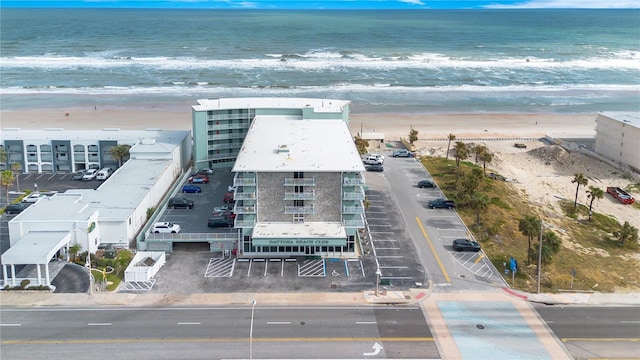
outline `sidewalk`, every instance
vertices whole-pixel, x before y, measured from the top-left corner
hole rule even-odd
[[[640,292],[618,293],[581,292],[571,292],[549,293],[533,294],[507,288],[503,288],[504,292],[514,297],[531,302],[547,304],[555,304],[559,305],[564,304],[569,305],[573,304],[576,305],[580,304],[587,305],[617,305],[640,306]]]

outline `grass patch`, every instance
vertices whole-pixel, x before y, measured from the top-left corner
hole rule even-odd
[[[640,289],[640,253],[638,243],[634,241],[623,248],[613,234],[622,225],[611,216],[594,212],[589,222],[588,207],[580,205],[573,209],[573,202],[560,201],[557,205],[565,216],[553,219],[558,228],[553,229],[562,240],[564,245],[548,264],[542,266],[541,291],[552,292],[568,289],[572,286],[573,290],[594,290],[608,292],[622,288],[631,289]],[[509,260],[512,256],[518,261],[520,268],[516,275],[515,288],[535,292],[537,287],[536,262],[535,258],[527,265],[528,240],[519,230],[519,220],[528,215],[536,215],[545,210],[530,203],[525,192],[517,189],[507,182],[486,178],[479,188],[489,199],[489,207],[481,215],[481,225],[476,225],[476,212],[464,204],[459,204],[457,208],[458,213],[474,236],[482,245],[483,249],[491,261],[507,282],[511,285],[511,274],[504,274],[504,263],[509,264]],[[455,182],[457,171],[454,160],[448,160],[438,157],[422,157],[420,160],[449,199],[456,200]],[[461,162],[460,172],[468,173],[479,166],[469,162]],[[640,188],[640,184],[634,184],[631,191]],[[538,242],[536,238],[531,245],[537,248]],[[571,284],[573,269],[577,275]]]

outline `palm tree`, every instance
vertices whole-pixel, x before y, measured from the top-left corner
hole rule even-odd
[[[118,167],[121,167],[122,165],[123,160],[129,156],[129,151],[131,147],[130,145],[125,144],[121,144],[115,146],[110,149],[109,150],[109,154],[113,159],[118,161]]]
[[[620,245],[624,247],[628,240],[637,241],[638,239],[638,229],[630,225],[629,221],[625,221],[625,223],[621,226],[620,230],[613,232],[614,236],[620,241]]]
[[[455,186],[457,187],[459,178],[461,161],[462,161],[466,160],[469,156],[469,152],[467,146],[462,142],[456,142],[455,151],[455,155],[457,170]]]
[[[523,219],[520,219],[519,224],[519,229],[523,235],[527,237],[528,241],[527,264],[530,264],[531,260],[532,251],[531,244],[532,240],[540,235],[540,229],[541,223],[539,218],[535,216],[530,215],[526,215]]]
[[[449,134],[448,137],[448,145],[446,155],[446,160],[448,160],[448,156],[449,154],[451,141],[455,140],[455,135],[451,134]]]
[[[471,206],[476,212],[476,221],[477,225],[481,225],[480,216],[481,212],[485,212],[489,205],[489,199],[487,195],[483,193],[475,192],[471,199]]]
[[[483,163],[483,173],[485,177],[486,175],[486,165],[487,163],[491,163],[493,159],[493,153],[492,155],[489,151],[485,151],[480,155],[480,159]]]
[[[590,186],[588,192],[589,193],[588,197],[590,198],[589,213],[589,221],[591,221],[592,212],[592,208],[593,204],[596,199],[602,199],[604,196],[604,191],[601,189],[594,186]]]
[[[15,178],[14,173],[10,170],[4,170],[0,172],[0,183],[5,190],[6,199],[6,203],[9,204],[9,198],[8,194],[9,190],[8,190],[15,180]]]
[[[478,163],[479,158],[486,152],[488,151],[487,147],[483,145],[478,145],[473,148],[473,151],[475,155],[475,163]]]
[[[11,164],[10,168],[11,170],[15,175],[16,185],[16,189],[19,193],[20,189],[19,182],[19,176],[20,172],[22,169],[22,165],[16,162],[16,163]]]
[[[418,131],[414,129],[411,129],[409,135],[408,140],[409,138],[409,142],[412,146],[414,143],[414,142],[418,140]]]
[[[81,245],[80,245],[76,243],[76,244],[70,246],[69,249],[69,254],[71,258],[71,260],[73,263],[76,259],[77,255],[80,251],[82,249]]]
[[[575,176],[571,182],[577,184],[575,197],[574,204],[574,210],[576,209],[577,205],[577,200],[579,188],[582,185],[586,186],[588,183],[588,179],[581,173],[577,173],[573,175]]]

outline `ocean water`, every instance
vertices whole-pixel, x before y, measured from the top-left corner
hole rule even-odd
[[[640,10],[478,10],[380,11],[305,11],[88,9],[22,9],[2,8],[0,12],[0,105],[5,109],[93,106],[110,107],[186,106],[199,98],[246,96],[281,96],[338,98],[352,100],[352,111],[491,112],[584,113],[598,111],[640,111]]]

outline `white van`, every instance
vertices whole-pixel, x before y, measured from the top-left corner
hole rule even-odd
[[[112,169],[108,167],[105,167],[98,172],[96,176],[96,180],[106,180],[112,173]]]

